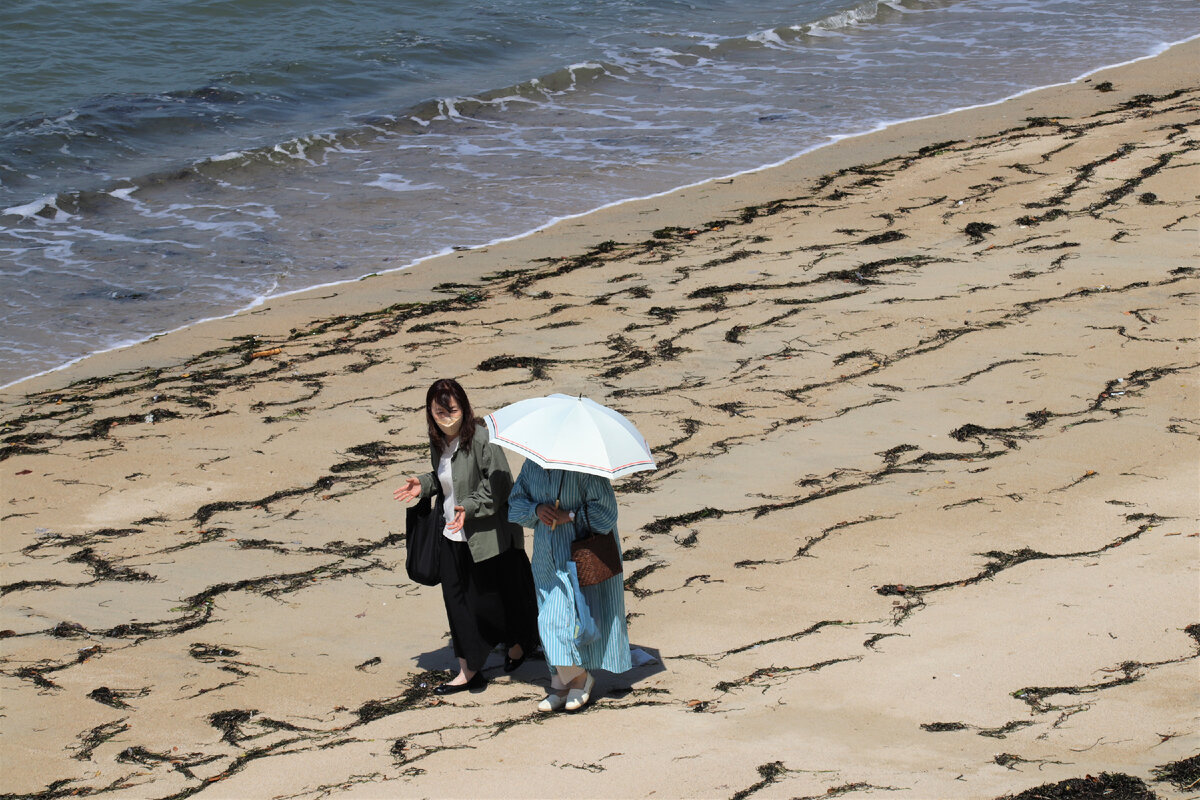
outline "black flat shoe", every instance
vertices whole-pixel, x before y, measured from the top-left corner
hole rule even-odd
[[[441,696],[456,694],[465,691],[481,691],[487,687],[487,680],[481,672],[477,672],[474,676],[466,682],[461,684],[455,684],[447,683],[437,686],[433,691],[434,694]]]
[[[528,653],[524,651],[520,657],[514,659],[505,654],[503,669],[505,673],[511,673],[520,667],[525,661]]]

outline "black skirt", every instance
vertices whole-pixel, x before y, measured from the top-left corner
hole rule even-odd
[[[464,659],[469,670],[480,671],[495,646],[501,642],[509,646],[520,644],[526,653],[532,653],[538,642],[536,597],[529,558],[523,549],[511,548],[488,560],[477,563],[473,561],[467,543],[450,540],[442,535],[441,584],[455,657]]]

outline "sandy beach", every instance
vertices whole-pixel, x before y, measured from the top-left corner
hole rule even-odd
[[[987,107],[911,122],[823,148],[781,166],[603,210],[516,240],[272,302],[252,312],[186,329],[9,387],[0,397],[3,571],[0,607],[0,798],[388,798],[803,798],[826,797],[962,798],[1033,797],[1193,797],[1200,793],[1200,490],[1200,83],[1200,40],[1149,59]],[[630,637],[641,665],[622,675],[601,674],[597,701],[578,714],[538,715],[548,676],[541,660],[505,676],[495,653],[486,692],[439,699],[430,693],[453,665],[439,591],[411,584],[403,571],[403,509],[391,496],[403,476],[429,468],[422,410],[427,385],[443,375],[460,379],[480,412],[549,392],[580,393],[625,412],[651,442],[659,469],[618,481]]]

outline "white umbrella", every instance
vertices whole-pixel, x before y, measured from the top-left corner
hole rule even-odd
[[[523,400],[500,409],[487,416],[485,420],[492,442],[518,453],[546,468],[583,472],[613,479],[638,471],[656,469],[648,444],[631,422],[619,413],[584,397],[555,394]]]

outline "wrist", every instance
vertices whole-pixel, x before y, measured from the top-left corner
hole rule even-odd
[[[574,522],[576,518],[576,513],[573,511],[569,511],[568,514],[569,521]]]

